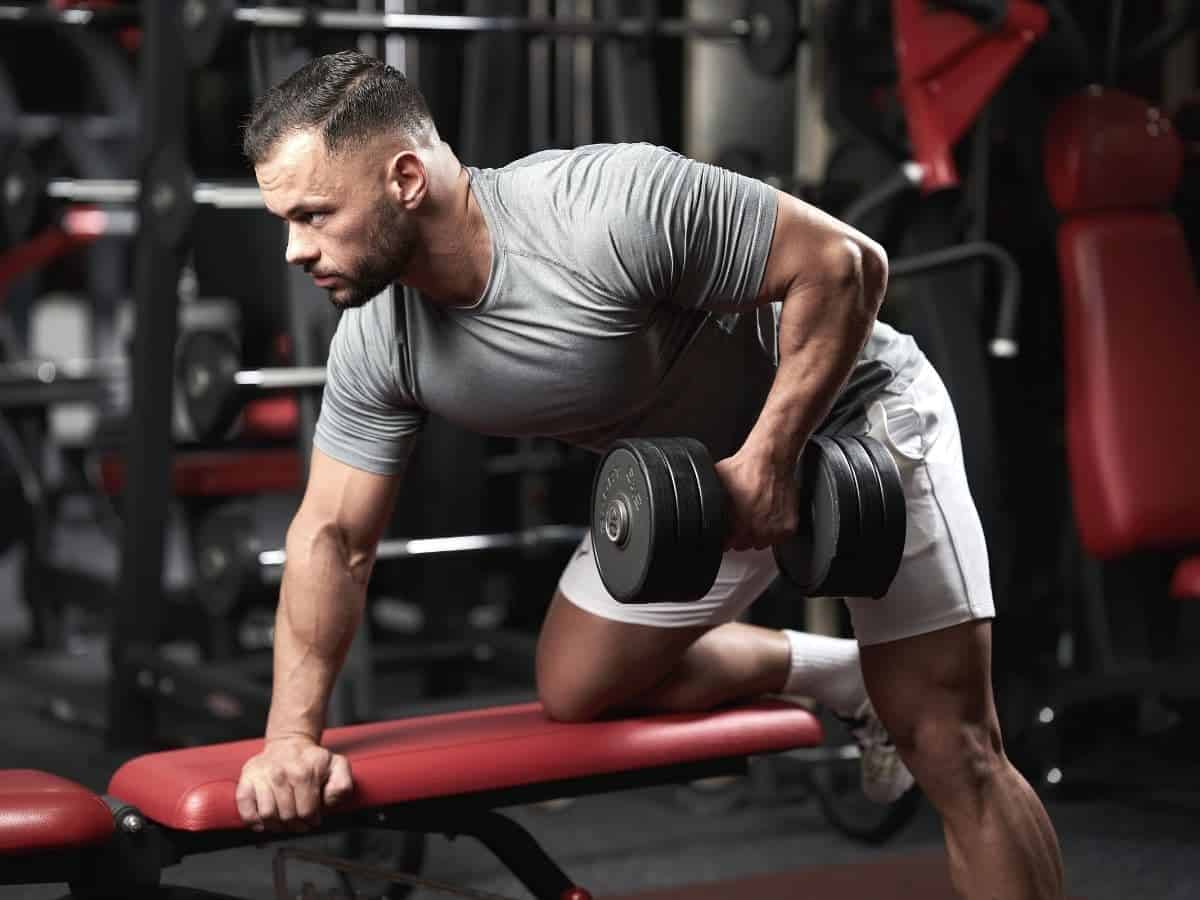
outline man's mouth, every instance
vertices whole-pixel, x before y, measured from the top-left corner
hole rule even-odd
[[[312,275],[315,284],[319,287],[326,288],[333,286],[338,280],[338,276],[330,274],[327,275],[317,274]]]

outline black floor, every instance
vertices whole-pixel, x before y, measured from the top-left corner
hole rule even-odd
[[[796,896],[803,897],[804,868],[942,852],[941,831],[935,816],[927,807],[899,834],[881,846],[867,846],[844,836],[831,827],[799,778],[781,776],[767,764],[745,782],[706,791],[669,787],[580,799],[561,806],[514,809],[511,813],[536,835],[569,874],[599,897],[623,895],[659,887],[733,881],[762,873],[795,872]],[[1177,743],[1164,753],[1160,744],[1119,742],[1094,754],[1093,763],[1114,766],[1126,775],[1151,776],[1158,785],[1126,791],[1107,784],[1068,801],[1052,800],[1048,806],[1063,845],[1070,897],[1092,900],[1127,900],[1131,898],[1200,898],[1200,778],[1193,748]],[[52,721],[45,713],[46,694],[38,688],[48,663],[19,650],[23,624],[9,565],[0,567],[0,768],[38,768],[62,774],[100,791],[123,757],[106,751],[98,734]],[[271,898],[271,848],[233,851],[191,859],[167,872],[164,880],[250,898]],[[483,849],[466,839],[452,841],[431,837],[423,876],[516,897],[525,896]],[[68,665],[54,664],[61,681],[74,682],[80,704],[99,694],[93,681],[103,666],[84,652]],[[64,895],[62,886],[0,887],[0,898],[50,898]],[[325,893],[337,883],[321,870],[297,868],[292,874],[294,897],[305,880]],[[884,900],[890,895],[876,887],[861,896]],[[419,900],[439,895],[420,889],[413,896]]]

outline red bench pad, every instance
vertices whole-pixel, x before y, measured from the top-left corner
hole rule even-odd
[[[110,837],[114,829],[111,811],[103,800],[90,790],[72,781],[47,773],[34,770],[0,770],[0,854],[24,853],[41,850],[75,848],[103,843]]]
[[[1192,557],[1182,561],[1177,567],[1174,573],[1171,584],[1171,595],[1177,599],[1200,599],[1200,557]]]
[[[772,752],[819,744],[823,737],[818,720],[807,710],[781,701],[766,701],[705,714],[677,714],[567,725],[549,720],[538,704],[532,703],[329,729],[323,744],[349,758],[355,782],[355,793],[341,810],[350,811],[570,779]],[[244,828],[236,809],[235,788],[243,763],[262,747],[261,739],[197,747],[146,755],[126,763],[112,777],[108,794],[134,805],[156,823],[175,829],[195,832]]]

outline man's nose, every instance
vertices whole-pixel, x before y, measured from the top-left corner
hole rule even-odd
[[[314,243],[303,235],[294,227],[289,227],[288,241],[285,256],[288,263],[293,265],[304,266],[314,262],[319,254]]]

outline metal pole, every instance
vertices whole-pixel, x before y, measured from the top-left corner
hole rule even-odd
[[[112,614],[111,657],[114,672],[109,686],[107,743],[111,746],[139,747],[150,744],[157,728],[154,698],[138,684],[137,655],[154,649],[160,636],[163,605],[164,546],[170,486],[172,399],[172,357],[176,337],[179,276],[184,262],[187,236],[166,226],[170,216],[180,216],[192,198],[182,196],[162,180],[164,160],[177,160],[186,174],[186,58],[180,14],[181,0],[142,0],[143,39],[141,65],[144,141],[141,151],[142,205],[135,255],[136,325],[131,364],[132,388],[125,497],[126,526],[122,546],[120,587]]]

